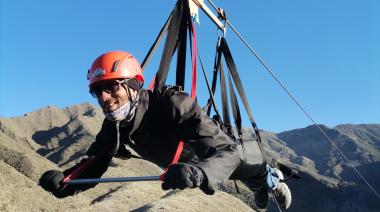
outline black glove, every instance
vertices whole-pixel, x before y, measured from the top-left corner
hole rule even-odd
[[[49,170],[44,173],[39,180],[41,187],[47,191],[54,193],[58,192],[62,187],[62,185],[61,183],[64,178],[64,174],[60,171],[54,170]]]
[[[188,187],[191,188],[200,187],[205,178],[205,177],[201,169],[195,166],[189,164],[181,163],[176,163],[178,164],[170,165],[168,169],[164,176],[164,181],[162,184],[162,188],[163,190],[174,189],[180,189],[182,190]]]

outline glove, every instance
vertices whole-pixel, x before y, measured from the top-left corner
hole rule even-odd
[[[49,170],[44,173],[39,180],[39,183],[44,190],[54,193],[58,192],[62,187],[61,182],[62,182],[64,178],[64,174],[60,171],[54,170]]]
[[[195,166],[189,164],[181,163],[176,163],[178,164],[171,165],[168,169],[164,176],[164,181],[162,184],[162,188],[163,190],[174,189],[180,189],[182,190],[188,187],[193,188],[200,187],[205,178],[205,177],[201,169]]]

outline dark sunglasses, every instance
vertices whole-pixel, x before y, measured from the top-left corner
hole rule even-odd
[[[89,92],[95,98],[99,98],[103,91],[109,94],[109,93],[113,93],[117,92],[120,88],[120,85],[124,83],[125,83],[125,81],[121,81],[118,80],[114,81],[110,81],[101,83],[92,87]]]

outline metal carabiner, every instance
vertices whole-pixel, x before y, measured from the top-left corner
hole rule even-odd
[[[218,13],[218,18],[223,24],[223,30],[222,30],[218,28],[218,34],[217,32],[218,37],[223,36],[221,37],[226,37],[227,29],[227,23],[228,19],[227,19],[225,11],[221,8],[219,8],[217,9]]]

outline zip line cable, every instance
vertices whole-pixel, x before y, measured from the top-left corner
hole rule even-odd
[[[282,82],[274,73],[259,55],[243,37],[232,24],[229,20],[230,19],[226,19],[226,22],[231,28],[234,32],[245,45],[251,52],[259,61],[265,68],[267,71],[283,89],[293,101],[303,112],[313,123],[328,140],[336,149],[339,153],[341,155],[351,168],[355,169],[354,170],[367,185],[380,200],[380,195],[369,183],[364,177],[355,167],[335,143],[325,132],[316,122],[306,110]],[[207,1],[213,6],[215,10],[219,12],[219,10],[211,0]]]

